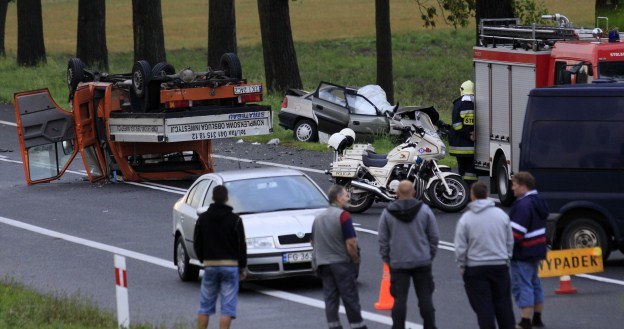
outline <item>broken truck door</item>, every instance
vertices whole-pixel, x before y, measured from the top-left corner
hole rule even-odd
[[[71,112],[61,109],[52,98],[47,88],[28,92],[16,93],[14,99],[17,125],[23,163],[27,182],[29,185],[58,179],[66,170],[77,153],[75,123]]]

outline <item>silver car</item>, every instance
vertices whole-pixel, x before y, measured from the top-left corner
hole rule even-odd
[[[214,173],[202,175],[191,186],[184,196],[175,203],[173,211],[174,262],[177,266],[180,278],[184,281],[197,281],[201,264],[195,254],[193,247],[193,237],[195,225],[198,215],[205,211],[212,201],[212,192],[215,186],[223,185],[229,189],[229,204],[241,216],[245,230],[248,256],[248,278],[254,279],[277,278],[291,276],[312,274],[311,262],[312,250],[310,239],[312,224],[316,215],[329,206],[327,196],[308,176],[296,170],[277,168],[258,168]]]

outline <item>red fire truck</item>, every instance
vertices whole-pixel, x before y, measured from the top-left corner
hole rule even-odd
[[[84,64],[77,58],[70,59],[67,70],[70,110],[63,110],[52,98],[47,89],[15,93],[14,102],[17,125],[27,183],[34,184],[60,178],[80,151],[89,181],[94,182],[120,174],[126,181],[182,179],[214,171],[211,153],[211,139],[270,134],[272,130],[272,114],[270,106],[253,104],[262,101],[263,85],[259,83],[247,83],[243,78],[239,58],[234,53],[225,53],[221,59],[221,69],[195,72],[187,68],[177,73],[170,64],[163,62],[152,67],[145,61],[138,61],[129,74],[107,74],[85,69]]]
[[[588,83],[594,80],[624,79],[624,43],[620,42],[618,31],[609,31],[609,38],[605,38],[601,29],[574,29],[564,15],[544,15],[542,19],[551,19],[558,22],[558,26],[530,26],[520,25],[518,19],[495,19],[483,20],[479,28],[481,45],[473,47],[476,115],[475,167],[490,175],[492,193],[497,193],[503,205],[509,205],[513,199],[510,180],[513,173],[518,171],[518,167],[521,137],[529,91],[534,88],[563,84]]]

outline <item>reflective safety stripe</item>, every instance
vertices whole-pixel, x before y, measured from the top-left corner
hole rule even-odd
[[[467,147],[450,146],[449,148],[449,152],[452,154],[474,154],[474,147],[469,146]]]
[[[460,117],[473,116],[474,116],[474,111],[472,110],[465,110],[460,112]]]
[[[461,122],[457,122],[459,123],[455,123],[453,124],[453,128],[454,130],[458,130],[458,131],[462,129],[463,127],[463,123]]]
[[[335,328],[342,328],[342,326],[340,322],[329,322],[328,325],[330,329]]]
[[[358,322],[360,323],[350,323],[350,327],[354,329],[363,328],[365,328],[365,324],[362,322]]]

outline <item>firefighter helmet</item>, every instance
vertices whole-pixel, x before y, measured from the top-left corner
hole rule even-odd
[[[474,84],[472,81],[468,80],[461,84],[461,85],[460,89],[462,97],[464,95],[474,95]]]

